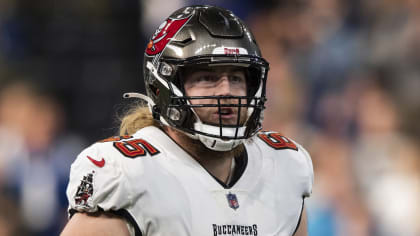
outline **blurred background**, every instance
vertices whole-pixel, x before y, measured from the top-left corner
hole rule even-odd
[[[118,116],[128,103],[122,99],[122,93],[133,91],[144,92],[142,77],[142,58],[146,43],[154,31],[171,12],[188,4],[211,4],[228,8],[250,25],[271,68],[268,83],[268,101],[264,124],[264,130],[276,130],[304,145],[312,155],[315,172],[315,184],[312,197],[306,201],[309,218],[309,231],[311,236],[420,236],[420,93],[420,0],[229,0],[194,1],[190,0],[59,1],[49,0],[0,0],[0,236],[17,235],[58,235],[67,220],[65,191],[67,184],[70,165],[79,152],[93,142],[117,134]]]

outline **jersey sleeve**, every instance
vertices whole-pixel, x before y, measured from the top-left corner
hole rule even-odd
[[[306,197],[310,197],[310,196],[312,193],[312,189],[314,181],[314,174],[312,161],[310,155],[305,148],[304,149],[301,145],[297,144],[299,146],[299,150],[301,151],[303,155],[305,160],[303,168],[306,174],[306,180],[304,183],[304,189],[303,196]]]
[[[112,155],[113,151],[111,146],[104,143],[96,143],[81,152],[71,166],[69,183],[67,189],[67,196],[69,203],[69,209],[70,217],[75,212],[95,212],[99,210],[108,211],[116,211],[125,208],[130,205],[132,201],[128,186],[117,155]]]

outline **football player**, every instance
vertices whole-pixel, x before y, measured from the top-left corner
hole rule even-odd
[[[147,106],[134,108],[122,121],[119,136],[100,141],[83,150],[72,165],[67,193],[70,219],[61,235],[141,235],[146,236],[169,235],[213,236],[224,235],[307,235],[304,199],[310,195],[313,182],[313,170],[310,157],[303,147],[277,132],[260,132],[266,98],[265,92],[268,64],[262,57],[258,46],[248,27],[230,11],[214,6],[191,6],[177,10],[159,26],[147,46],[144,56],[144,79],[148,96],[130,92],[124,97],[134,97],[147,101]]]

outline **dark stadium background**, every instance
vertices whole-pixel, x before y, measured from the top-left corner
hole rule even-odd
[[[65,1],[43,0],[2,0],[0,7],[0,235],[57,235],[67,220],[65,190],[71,163],[81,150],[96,141],[116,134],[118,129],[118,119],[133,100],[124,101],[121,94],[133,91],[144,92],[142,77],[142,56],[148,39],[158,25],[173,11],[188,4],[214,4],[230,9],[250,25],[266,59],[271,63],[268,88],[269,101],[265,115],[264,129],[278,131],[300,143],[311,153],[315,171],[315,184],[312,197],[306,201],[309,215],[309,232],[311,236],[358,235],[386,236],[397,235],[411,236],[420,235],[420,152],[419,148],[420,128],[418,121],[420,114],[420,2],[415,0],[269,0],[191,1],[183,0]]]

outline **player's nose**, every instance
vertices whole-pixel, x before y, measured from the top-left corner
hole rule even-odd
[[[232,95],[232,90],[231,83],[229,80],[228,76],[224,75],[222,75],[219,79],[217,85],[215,89],[215,95],[218,96],[228,96]]]

